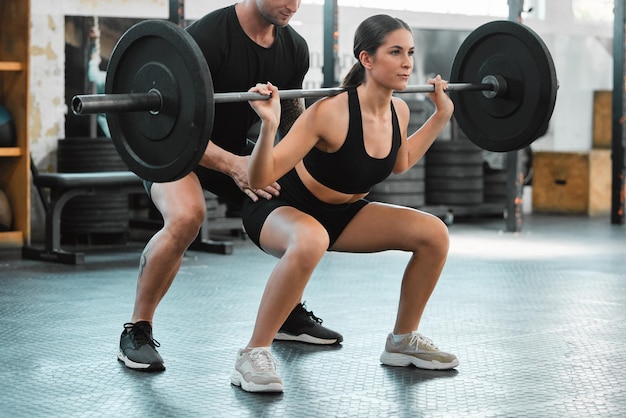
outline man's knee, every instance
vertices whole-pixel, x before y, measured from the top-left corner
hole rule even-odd
[[[206,215],[206,209],[203,201],[202,204],[194,203],[182,204],[170,209],[163,213],[164,227],[177,241],[191,242],[195,239],[199,232]]]

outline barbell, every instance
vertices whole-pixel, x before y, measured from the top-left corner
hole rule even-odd
[[[215,104],[268,99],[259,93],[246,92],[214,93],[210,69],[201,51],[192,37],[183,29],[169,21],[147,20],[135,24],[122,35],[115,46],[108,65],[104,94],[74,96],[71,103],[72,111],[78,115],[106,113],[113,143],[129,169],[142,178],[157,182],[173,181],[182,178],[199,164],[212,132]],[[465,80],[457,83],[450,82],[447,89],[455,105],[455,116],[460,128],[470,140],[483,149],[498,152],[512,151],[526,147],[545,133],[555,105],[558,86],[555,68],[549,51],[539,36],[527,27],[510,21],[494,21],[480,26],[463,41],[454,59],[449,80]],[[339,87],[305,90],[282,90],[279,95],[284,99],[329,97],[345,91]],[[434,90],[433,85],[411,85],[399,93],[428,93]]]

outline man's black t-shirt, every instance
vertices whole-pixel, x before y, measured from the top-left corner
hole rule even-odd
[[[238,21],[234,5],[211,12],[191,25],[186,29],[196,41],[205,56],[210,70],[215,93],[224,92],[245,92],[257,83],[264,83],[269,81],[280,89],[302,89],[302,83],[309,66],[309,51],[305,40],[289,26],[275,28],[276,32],[275,41],[271,47],[265,48],[255,43],[245,34]],[[215,115],[211,140],[217,145],[233,153],[240,153],[245,146],[247,131],[259,118],[247,102],[215,104]]]

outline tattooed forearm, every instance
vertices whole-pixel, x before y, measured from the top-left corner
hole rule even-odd
[[[304,99],[287,99],[285,100],[281,100],[281,120],[279,130],[282,136],[286,135],[286,134],[299,116],[301,115],[304,110]]]

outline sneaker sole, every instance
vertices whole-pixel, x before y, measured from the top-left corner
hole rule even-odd
[[[251,392],[274,392],[278,393],[283,392],[283,384],[275,382],[273,383],[262,385],[250,382],[245,381],[240,373],[236,369],[231,376],[231,384],[235,386],[241,387],[244,391]]]
[[[300,342],[319,345],[330,345],[339,344],[343,339],[332,338],[334,339],[325,339],[317,337],[312,336],[307,334],[294,335],[282,332],[280,332],[275,335],[274,340],[281,341],[289,341]]]
[[[165,365],[162,363],[153,363],[149,364],[139,363],[134,362],[127,357],[119,350],[117,354],[118,361],[122,362],[126,367],[134,370],[150,372],[156,372],[165,370]]]
[[[436,360],[428,361],[422,360],[412,356],[398,353],[390,353],[385,351],[381,354],[380,359],[381,363],[389,366],[404,367],[408,366],[412,364],[418,368],[432,370],[447,370],[456,367],[459,363],[458,359],[448,363],[442,363]]]

